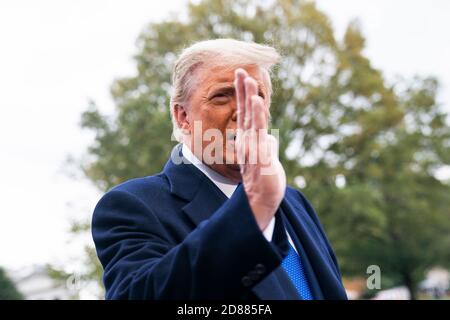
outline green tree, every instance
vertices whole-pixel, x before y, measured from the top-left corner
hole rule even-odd
[[[82,116],[82,127],[95,133],[94,141],[87,151],[90,160],[81,164],[84,174],[103,191],[130,178],[158,173],[166,161],[172,147],[169,102],[171,66],[180,50],[195,41],[214,38],[227,37],[270,44],[282,52],[283,60],[273,73],[274,93],[271,109],[272,127],[280,129],[280,157],[291,185],[302,187],[315,206],[338,256],[344,275],[364,275],[368,266],[374,264],[380,266],[383,275],[407,286],[414,299],[418,281],[422,278],[424,270],[437,264],[447,266],[449,262],[450,226],[450,186],[435,177],[435,170],[450,163],[450,129],[442,108],[436,101],[438,82],[431,78],[417,78],[389,83],[384,79],[381,71],[374,68],[364,54],[365,40],[356,21],[350,23],[343,39],[336,39],[329,18],[310,1],[290,0],[270,1],[262,5],[257,1],[206,0],[189,6],[186,21],[175,18],[150,24],[144,29],[137,42],[136,76],[115,80],[111,88],[117,112],[109,116],[102,115],[93,102]],[[98,261],[94,259],[91,275],[100,274]]]
[[[14,283],[13,282],[7,275],[3,268],[0,268],[0,300],[20,300],[24,299],[23,295],[17,290]]]

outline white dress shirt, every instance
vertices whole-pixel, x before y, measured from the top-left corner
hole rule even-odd
[[[182,153],[184,157],[207,176],[229,199],[239,185],[235,183],[224,177],[213,170],[199,160],[186,145],[182,144]],[[275,224],[275,215],[271,220],[267,226],[263,231],[263,234],[267,241],[271,242],[273,235]],[[292,247],[297,251],[290,236],[288,232],[287,233],[288,240]]]

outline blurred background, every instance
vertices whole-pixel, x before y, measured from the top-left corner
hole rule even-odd
[[[161,170],[173,145],[170,139],[169,99],[171,66],[179,50],[195,41],[224,36],[274,45],[284,57],[273,76],[272,127],[280,129],[281,157],[290,183],[302,191],[313,203],[337,255],[349,297],[353,299],[448,299],[450,276],[450,84],[449,0],[399,0],[394,1],[328,0],[232,1],[218,0],[190,1],[102,0],[91,1],[43,0],[1,0],[0,8],[0,299],[102,299],[101,268],[95,255],[89,225],[92,212],[101,195],[112,186],[130,178],[155,174]],[[373,265],[380,273],[373,287]]]

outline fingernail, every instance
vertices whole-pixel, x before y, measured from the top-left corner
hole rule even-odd
[[[245,71],[241,68],[237,68],[235,71],[235,76],[239,76],[238,75],[243,73]]]

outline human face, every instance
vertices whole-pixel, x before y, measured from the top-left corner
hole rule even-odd
[[[196,79],[186,110],[187,118],[189,122],[188,128],[191,133],[189,139],[190,148],[198,158],[218,173],[234,182],[238,182],[241,180],[240,167],[236,160],[236,154],[234,146],[234,136],[237,126],[237,103],[234,85],[235,75],[235,68],[217,66],[215,67],[205,67],[197,69],[194,75]],[[269,108],[269,92],[266,83],[263,79],[268,79],[268,75],[264,75],[262,70],[258,67],[254,65],[238,67],[245,69],[250,77],[254,78],[258,84],[258,93],[264,100],[266,108]],[[222,140],[216,141],[216,135],[213,139],[204,133],[211,129],[216,129],[216,132],[221,134]],[[207,153],[208,147],[212,142],[216,146],[220,145],[220,148],[208,148],[212,151]],[[201,144],[201,150],[197,148]],[[201,128],[197,125],[201,123]]]

